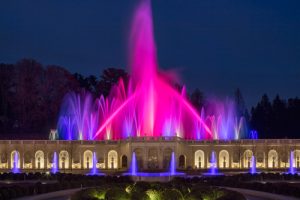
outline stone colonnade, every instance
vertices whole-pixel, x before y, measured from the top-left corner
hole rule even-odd
[[[9,171],[13,168],[19,168],[26,171],[49,171],[56,164],[60,171],[67,172],[81,173],[94,167],[104,170],[124,170],[129,168],[131,160],[132,152],[135,152],[139,170],[147,170],[168,169],[172,152],[175,152],[176,162],[177,169],[206,169],[214,164],[220,169],[240,169],[245,170],[251,167],[254,158],[257,168],[272,170],[283,170],[289,167],[290,163],[290,152],[294,153],[293,167],[300,168],[300,140],[291,140],[287,139],[275,140],[240,140],[224,141],[220,140],[212,141],[195,141],[184,140],[176,137],[168,138],[163,137],[161,138],[133,138],[125,140],[115,141],[61,141],[39,140],[0,140],[0,171]],[[215,163],[212,162],[212,156],[215,157]]]

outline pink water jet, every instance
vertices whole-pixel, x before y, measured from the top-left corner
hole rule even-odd
[[[61,139],[112,140],[117,140],[132,137],[148,137],[175,136],[187,139],[238,139],[242,128],[242,122],[234,117],[233,111],[218,111],[216,115],[205,115],[204,111],[198,111],[190,104],[185,95],[185,89],[179,91],[171,85],[175,82],[168,73],[158,71],[157,54],[153,31],[152,13],[150,0],[142,0],[135,11],[133,18],[129,42],[129,60],[131,77],[126,87],[121,79],[117,85],[113,87],[108,97],[101,97],[93,102],[90,95],[85,93],[74,93],[68,94],[62,106],[58,127],[59,134]]]

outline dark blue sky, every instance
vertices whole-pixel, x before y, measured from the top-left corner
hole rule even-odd
[[[300,0],[246,0],[240,1],[222,0],[154,0],[152,1],[156,37],[160,66],[165,69],[176,68],[189,90],[199,87],[208,96],[230,96],[236,87],[241,88],[248,107],[256,103],[265,92],[273,98],[277,92],[283,97],[291,97],[300,96]],[[77,72],[87,75],[91,74],[99,75],[104,68],[113,66],[123,68],[127,65],[126,54],[126,44],[130,19],[137,0],[10,0],[0,2],[0,62],[13,63],[22,58],[33,58],[44,64],[57,64],[65,67],[72,72]]]

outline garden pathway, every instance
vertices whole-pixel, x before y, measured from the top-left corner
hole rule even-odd
[[[41,194],[33,196],[29,196],[15,199],[18,200],[70,200],[72,195],[78,191],[79,191],[83,188],[77,188],[75,189],[62,190],[58,191],[49,193]]]
[[[240,193],[244,195],[247,199],[248,200],[299,200],[299,198],[287,196],[270,193],[258,191],[245,189],[237,188],[223,187],[229,190],[235,191]]]

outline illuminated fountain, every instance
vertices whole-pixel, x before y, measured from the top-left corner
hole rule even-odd
[[[98,161],[97,160],[96,156],[96,152],[93,152],[93,163],[92,170],[92,174],[95,174],[93,175],[97,174],[97,166],[96,166]]]
[[[20,169],[19,162],[20,162],[19,158],[19,154],[16,150],[14,153],[13,161],[12,172],[15,173],[20,173]]]
[[[294,161],[294,151],[291,151],[290,153],[289,168],[288,173],[291,174],[295,174],[296,172],[296,168],[293,166],[295,166],[294,163],[295,159]]]
[[[131,28],[129,56],[131,77],[127,85],[121,80],[112,88],[108,97],[101,96],[97,99],[93,100],[92,95],[83,91],[79,93],[72,92],[66,95],[62,104],[57,128],[60,139],[75,140],[118,140],[130,137],[180,137],[186,139],[199,140],[222,139],[237,139],[246,136],[247,132],[244,118],[237,118],[235,112],[235,106],[232,101],[219,102],[217,101],[210,101],[210,106],[204,111],[196,110],[189,102],[186,96],[185,86],[180,92],[173,85],[177,82],[176,75],[159,70],[157,61],[156,48],[153,32],[152,14],[151,9],[150,0],[142,0],[135,12]]]
[[[52,163],[51,172],[52,173],[54,174],[58,172],[58,159],[56,151],[55,153],[54,151]]]
[[[169,172],[171,176],[174,176],[176,173],[176,164],[175,159],[176,161],[174,152],[172,152],[171,156],[170,167]]]
[[[90,173],[86,174],[89,175],[94,175],[101,176],[105,175],[104,173],[100,173],[97,168],[97,164],[98,160],[97,159],[96,152],[93,152],[93,156],[92,161],[93,159],[92,167]]]
[[[176,161],[175,154],[176,153],[172,152],[169,166],[169,171],[165,172],[138,172],[138,168],[137,164],[136,155],[134,151],[132,154],[131,164],[130,167],[129,172],[125,173],[122,174],[125,175],[140,177],[163,177],[180,176],[185,175],[185,173],[179,172],[176,171]]]
[[[216,155],[215,151],[212,151],[211,158],[211,163],[209,173],[213,175],[217,174],[217,166]]]
[[[250,169],[250,173],[252,174],[256,174],[257,173],[256,166],[256,159],[254,155],[253,154],[251,160],[252,158],[252,164]]]
[[[223,175],[223,173],[218,172],[217,163],[216,153],[217,152],[213,151],[211,153],[210,165],[209,170],[207,173],[203,173],[204,176],[214,176]]]
[[[136,176],[137,174],[137,166],[136,155],[134,151],[132,154],[132,156],[130,168],[130,172],[129,172],[131,176]]]

